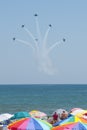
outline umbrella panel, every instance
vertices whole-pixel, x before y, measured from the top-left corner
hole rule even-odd
[[[8,126],[8,129],[13,130],[19,130],[17,129],[22,130],[50,130],[52,127],[52,125],[45,121],[35,118],[26,118],[22,119],[13,123]]]
[[[66,124],[52,128],[52,130],[87,130],[87,125],[83,125],[85,124],[79,122],[75,122],[75,123]]]

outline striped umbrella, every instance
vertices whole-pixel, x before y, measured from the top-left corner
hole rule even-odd
[[[64,124],[60,126],[53,127],[52,130],[87,130],[87,125],[80,122],[71,122],[73,123]]]
[[[13,130],[51,130],[52,126],[52,125],[45,121],[37,118],[33,118],[29,117],[31,118],[24,118],[20,120],[14,122],[9,125],[8,124],[8,129]]]
[[[75,116],[73,116],[73,115],[59,122],[57,122],[54,124],[52,125],[55,126],[71,123],[74,122],[80,122],[84,124],[87,124],[87,120],[83,118]]]

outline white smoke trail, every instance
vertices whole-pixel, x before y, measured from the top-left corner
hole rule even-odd
[[[52,61],[48,55],[45,54],[47,53],[44,53],[39,55],[39,60],[38,58],[39,62],[38,60],[39,66],[39,70],[49,75],[54,75],[56,71],[54,68]]]
[[[62,41],[59,41],[55,43],[48,48],[46,46],[46,42],[48,34],[50,29],[48,29],[45,34],[44,40],[43,44],[44,44],[42,48],[43,51],[41,52],[40,57],[40,62],[39,60],[40,66],[40,71],[42,71],[48,74],[49,75],[54,75],[57,71],[54,66],[52,61],[49,55],[52,50],[58,45],[61,44]],[[44,47],[44,45],[45,45],[45,46]]]
[[[36,44],[38,44],[35,39],[35,38],[31,32],[29,30],[29,28],[28,30],[25,26],[24,29],[33,40],[35,44],[37,50],[38,52],[38,45]]]
[[[36,28],[36,29],[38,36],[39,43],[41,43],[42,42],[41,37],[40,26],[39,25],[38,16],[35,16]]]
[[[61,41],[59,41],[55,43],[48,48],[47,53],[48,55],[57,45],[61,44]]]
[[[19,39],[16,38],[16,41],[26,45],[31,47],[33,50],[34,51],[35,51],[35,47],[32,46],[32,44],[23,40]]]
[[[50,29],[50,27],[49,27],[46,32],[43,40],[43,49],[47,48],[46,47],[47,41],[47,39]]]
[[[47,38],[50,30],[50,25],[48,29],[47,29],[42,42],[42,46],[39,48],[39,52],[38,57],[37,56],[39,66],[39,70],[48,74],[49,75],[53,75],[54,74],[54,70],[52,62],[49,56],[46,52],[47,52],[47,45],[46,47],[47,42]]]

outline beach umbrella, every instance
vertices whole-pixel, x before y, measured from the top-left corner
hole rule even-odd
[[[57,126],[52,128],[52,130],[87,130],[87,125],[80,122],[71,122],[71,123],[60,125],[62,126]]]
[[[87,119],[87,110],[76,110],[72,112],[69,114],[74,115],[80,117],[82,117],[86,119]]]
[[[87,113],[87,110],[85,110],[81,108],[74,108],[70,110],[70,114],[78,116],[82,115],[81,116],[83,115],[81,114]]]
[[[77,110],[84,110],[81,108],[73,108],[69,111],[73,112]]]
[[[8,124],[8,129],[13,130],[51,130],[52,126],[52,125],[45,121],[37,118],[33,118],[31,117],[29,118],[24,118],[14,122],[9,125]]]
[[[54,124],[52,125],[55,126],[61,125],[74,122],[80,122],[84,124],[87,124],[87,120],[83,118],[71,115],[71,116],[59,122],[57,122]]]
[[[85,110],[81,109],[77,110],[76,110],[72,112],[70,112],[70,114],[75,115],[77,115],[81,113],[85,113]]]
[[[5,114],[0,114],[0,122],[10,119],[12,116],[13,118],[13,115],[8,113],[3,113]]]
[[[61,121],[57,122],[54,124],[52,125],[55,126],[56,126],[69,123],[73,122],[77,122],[81,120],[77,117],[72,115],[67,118]]]
[[[33,110],[28,113],[32,116],[30,117],[33,117],[43,119],[45,119],[47,116],[48,115],[43,112],[37,110]]]
[[[11,120],[19,119],[23,118],[30,117],[30,114],[29,113],[24,111],[25,112],[22,111],[20,112],[15,113],[13,117],[12,116]]]
[[[84,110],[81,108],[72,108],[70,111],[71,113],[79,110]]]

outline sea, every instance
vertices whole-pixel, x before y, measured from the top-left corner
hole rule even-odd
[[[28,84],[30,85],[0,85],[0,114],[4,113],[8,113],[13,114],[20,111],[25,111],[29,112],[33,110],[38,110],[44,112],[49,115],[50,115],[57,109],[64,109],[68,111],[68,113],[71,109],[76,108],[78,108],[87,109],[87,85],[85,84],[30,84],[32,85]]]

